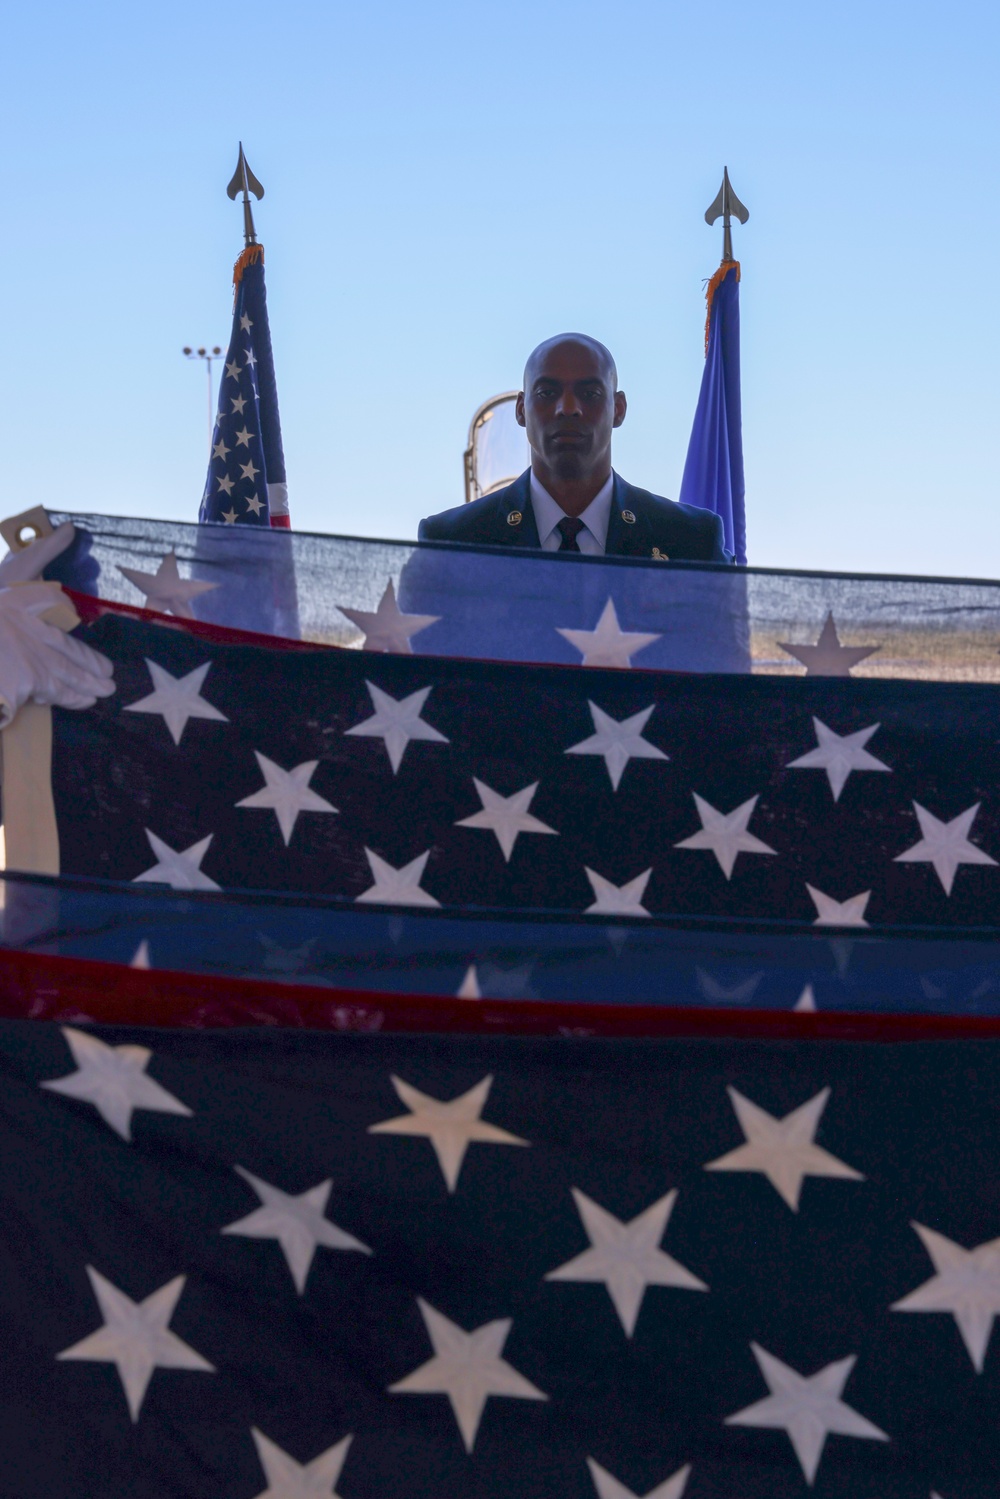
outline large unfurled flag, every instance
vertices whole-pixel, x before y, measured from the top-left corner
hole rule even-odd
[[[30,766],[4,748],[4,804],[55,830],[61,875],[47,874],[22,825],[14,870],[0,874],[0,1319],[5,1381],[2,1493],[24,1499],[305,1498],[646,1499],[985,1499],[1000,1468],[997,1223],[1000,1168],[1000,798],[994,681],[854,678],[884,637],[837,630],[832,605],[883,613],[890,580],[823,580],[831,607],[818,639],[763,613],[768,641],[803,677],[644,668],[670,618],[649,617],[630,594],[641,560],[526,556],[511,566],[596,577],[612,591],[548,622],[580,664],[451,659],[418,649],[449,609],[413,609],[384,582],[389,550],[315,551],[309,536],[203,526],[204,552],[301,554],[302,596],[339,594],[350,554],[367,652],[263,638],[190,616],[231,587],[238,570],[181,576],[176,550],[151,573],[149,545],[121,575],[153,608],[75,597],[82,638],[113,660],[116,693],[83,713],[53,709],[47,753]],[[947,595],[906,587],[936,603],[945,641],[956,630]],[[698,576],[713,590],[745,578],[721,568]],[[815,600],[786,574],[778,596]]]
[[[199,521],[286,527],[290,526],[285,469],[272,349],[267,315],[263,246],[255,243],[245,247],[234,267],[235,296],[232,331],[222,378],[211,456],[199,514]]]
[[[742,439],[740,372],[739,262],[725,260],[707,285],[706,360],[680,491],[680,501],[713,510],[723,521],[726,549],[733,553],[738,564],[746,565],[745,490]]]

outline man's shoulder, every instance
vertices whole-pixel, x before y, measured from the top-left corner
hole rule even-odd
[[[418,536],[420,540],[483,542],[491,538],[497,527],[499,515],[508,512],[519,488],[523,483],[524,475],[511,484],[467,503],[425,518],[419,523]]]
[[[717,518],[714,513],[706,509],[666,498],[629,484],[624,487],[636,513],[642,512],[651,520],[661,519],[674,524],[679,523],[709,532],[714,531]]]
[[[649,525],[655,541],[666,551],[676,556],[680,547],[691,560],[723,560],[725,555],[723,545],[723,530],[720,517],[710,510],[659,496],[622,481],[622,505],[631,509]]]

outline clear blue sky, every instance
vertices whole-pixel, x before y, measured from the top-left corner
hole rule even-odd
[[[681,4],[644,0],[591,3],[274,3],[68,6],[37,1],[6,12],[2,85],[2,243],[4,514],[31,504],[194,519],[206,460],[204,375],[181,356],[181,345],[228,340],[231,264],[241,245],[240,210],[224,196],[240,137],[268,195],[256,211],[267,274],[293,523],[305,529],[412,538],[421,515],[461,502],[461,453],[471,412],[484,397],[518,384],[526,351],[557,330],[583,328],[612,346],[631,406],[614,461],[632,482],[676,496],[701,372],[702,283],[719,261],[720,233],[702,221],[726,163],[752,218],[735,236],[742,265],[743,386],[750,561],[770,565],[994,575],[1000,573],[996,249],[1000,236],[997,181],[999,8],[995,3]]]

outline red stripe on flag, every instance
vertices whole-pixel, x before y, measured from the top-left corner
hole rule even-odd
[[[438,995],[411,995],[291,984],[278,981],[209,976],[0,949],[0,1018],[208,1029],[262,1025],[340,1031],[450,1032],[530,1035],[666,1037],[704,1036],[790,1040],[838,1040],[893,1042],[1000,1037],[1000,1016],[894,1015],[686,1008],[506,1000],[468,1000]]]
[[[239,644],[252,645],[278,650],[336,651],[343,648],[284,636],[276,636],[195,620],[185,620],[147,608],[104,600],[67,588],[63,590],[71,600],[83,624],[90,624],[106,615],[115,615],[134,619],[179,631],[222,644]]]

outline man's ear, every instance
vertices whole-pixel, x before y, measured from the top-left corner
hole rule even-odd
[[[627,410],[627,399],[623,391],[616,391],[614,399],[614,416],[613,427],[618,428],[623,424]]]
[[[515,406],[515,417],[517,424],[522,427],[526,426],[524,403],[524,392],[520,391],[517,396]]]

